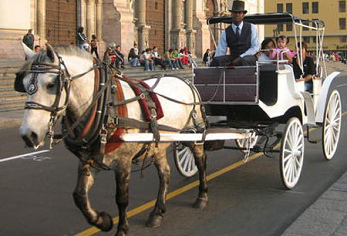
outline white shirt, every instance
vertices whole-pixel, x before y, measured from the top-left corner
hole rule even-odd
[[[249,49],[239,56],[242,58],[248,55],[252,55],[256,54],[259,50],[259,42],[257,29],[255,25],[253,24],[251,24],[251,45]],[[226,55],[226,54],[228,47],[226,37],[226,32],[225,29],[222,33],[216,52],[216,55],[214,56],[221,56]],[[236,35],[236,27],[238,27],[234,24],[232,24],[232,28]],[[238,26],[240,29],[240,33],[242,32],[243,24],[243,22],[240,22],[242,23]]]

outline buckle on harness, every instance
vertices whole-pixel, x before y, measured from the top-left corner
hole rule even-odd
[[[153,109],[155,108],[151,109],[151,118],[154,119],[157,117],[157,113],[155,109]]]
[[[100,142],[103,144],[107,143],[107,130],[103,127],[100,132]]]

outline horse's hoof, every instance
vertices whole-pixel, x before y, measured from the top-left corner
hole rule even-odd
[[[104,212],[101,212],[98,216],[98,220],[96,224],[97,227],[102,231],[106,232],[111,230],[113,226],[113,222],[111,216],[108,214]]]
[[[151,214],[148,221],[147,221],[146,225],[149,227],[159,227],[161,224],[163,217],[163,216],[155,214]]]
[[[193,205],[194,208],[197,208],[202,209],[206,207],[208,203],[208,199],[198,198],[194,204]]]
[[[114,235],[117,236],[126,236],[126,233],[122,231],[118,232]]]

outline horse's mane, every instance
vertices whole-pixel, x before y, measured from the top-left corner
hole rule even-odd
[[[88,53],[88,52],[77,47],[72,45],[68,45],[70,46],[58,46],[53,49],[60,55],[69,56],[76,56],[81,57],[83,58],[92,60],[93,58],[92,54]]]

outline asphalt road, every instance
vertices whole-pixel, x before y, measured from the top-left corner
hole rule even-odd
[[[187,179],[180,176],[174,166],[171,153],[169,153],[172,170],[170,191],[178,194],[167,201],[167,209],[162,226],[158,228],[147,228],[145,224],[150,210],[133,210],[135,215],[130,218],[130,235],[152,236],[157,235],[201,235],[279,235],[311,204],[333,183],[347,170],[347,145],[347,118],[346,114],[343,118],[342,132],[337,153],[333,160],[327,162],[323,157],[321,143],[315,144],[306,143],[304,167],[298,187],[290,191],[285,190],[281,182],[278,158],[269,158],[261,156],[244,164],[242,154],[237,151],[225,150],[208,153],[208,172],[212,179],[208,182],[210,202],[206,209],[200,210],[191,207],[197,195],[197,187],[187,191],[180,189],[190,183],[195,183],[196,178]],[[16,129],[5,129],[0,131],[1,144],[0,149],[0,235],[11,236],[111,235],[115,234],[115,227],[111,232],[105,233],[98,232],[89,226],[80,212],[74,205],[72,195],[76,180],[76,173],[78,160],[61,145],[57,146],[53,151],[19,157],[19,155],[36,151],[25,149]],[[140,178],[140,172],[133,173],[131,181],[129,210],[135,209],[156,198],[158,183],[157,175],[153,166],[144,171],[144,178]],[[117,216],[117,209],[114,201],[115,183],[112,172],[101,172],[97,179],[91,193],[91,200],[95,208],[100,211],[106,211],[113,216]],[[343,86],[344,80],[333,86],[339,86],[343,104],[343,111],[347,111],[347,87]],[[230,166],[235,163],[243,164],[238,167]],[[219,170],[229,167],[223,174]],[[320,129],[315,131],[318,138]],[[214,178],[213,173],[221,174]]]

